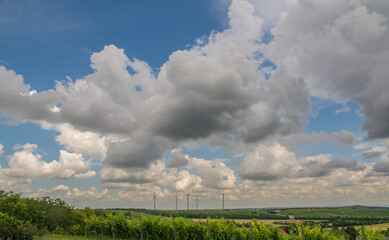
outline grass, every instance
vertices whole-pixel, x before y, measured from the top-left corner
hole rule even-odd
[[[81,239],[79,240],[84,239],[95,240],[99,240],[102,238],[92,238],[76,236],[60,235],[54,234],[51,234],[47,235],[39,236],[35,236],[34,235],[33,240],[74,240]],[[104,238],[107,239],[109,238]]]

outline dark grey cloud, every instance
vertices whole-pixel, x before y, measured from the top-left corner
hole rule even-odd
[[[380,58],[372,69],[370,73],[370,81],[367,86],[356,98],[357,101],[362,104],[361,112],[366,116],[366,120],[362,128],[368,131],[368,138],[371,139],[380,138],[384,138],[389,136],[389,97],[387,93],[389,89],[389,70],[387,66],[387,62],[389,61],[389,52],[385,55],[380,57]],[[389,37],[387,37],[387,41],[389,41]]]
[[[348,170],[355,171],[365,170],[366,166],[355,159],[349,159],[333,158],[328,162],[323,165],[324,168],[334,169],[339,168],[344,168]]]
[[[321,156],[314,157],[310,157],[308,161],[305,163],[305,167],[307,174],[308,177],[321,177],[330,175],[331,173],[337,169],[347,169],[347,170],[356,172],[359,171],[366,169],[366,165],[362,163],[355,159],[348,159],[334,158],[329,160],[327,157],[320,155]]]
[[[305,163],[305,167],[307,171],[307,176],[310,177],[321,177],[329,175],[333,170],[333,168],[330,168],[323,166],[323,163],[315,161],[307,161],[309,162]]]
[[[389,175],[389,161],[381,161],[377,162],[374,166],[373,169],[375,172],[384,173],[388,173]]]
[[[362,152],[362,156],[366,159],[368,159],[380,156],[381,154],[381,152],[373,151],[368,151],[363,153]]]
[[[106,157],[104,161],[104,165],[123,168],[129,167],[133,167],[148,168],[151,163],[161,158],[165,150],[161,144],[152,139],[139,138],[137,139],[133,139],[122,142],[113,143],[109,146]]]

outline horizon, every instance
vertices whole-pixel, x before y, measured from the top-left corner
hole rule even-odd
[[[3,1],[0,15],[0,189],[23,193],[23,196],[36,198],[46,196],[60,198],[77,207],[108,208],[114,207],[152,208],[154,193],[161,208],[170,210],[176,196],[186,204],[186,193],[199,198],[199,207],[215,208],[221,204],[221,195],[225,194],[225,207],[267,208],[276,205],[280,208],[291,206],[389,206],[389,67],[389,4],[384,0],[320,0],[310,3],[300,0],[213,0],[156,2],[152,1],[79,1],[54,2],[43,0]]]

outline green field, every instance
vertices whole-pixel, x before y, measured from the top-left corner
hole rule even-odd
[[[52,234],[46,234],[48,235],[40,236],[35,236],[34,235],[33,240],[72,240],[85,239],[94,240],[101,240],[101,236],[100,238],[92,238],[77,236],[62,235]],[[105,237],[104,239],[110,239],[106,237]]]
[[[344,219],[356,219],[360,220],[375,219],[383,220],[389,223],[389,209],[371,209],[367,208],[361,209],[355,209],[351,208],[332,208],[300,209],[296,208],[288,209],[249,210],[191,210],[159,210],[137,209],[122,209],[118,210],[114,209],[104,210],[107,214],[114,212],[118,214],[128,215],[130,211],[132,218],[135,219],[139,217],[139,215],[146,216],[168,216],[190,218],[208,218],[217,219],[223,218],[226,219],[271,219],[286,220],[290,218],[293,219],[307,219],[318,220],[339,218]]]
[[[272,219],[287,220],[288,216],[278,214],[273,210],[156,210],[138,209],[136,210],[132,209],[124,210],[122,209],[118,210],[112,209],[104,210],[108,213],[114,212],[118,215],[120,213],[124,215],[128,212],[130,212],[133,219],[137,217],[141,214],[145,216],[164,216],[171,217],[169,216],[178,217],[182,217],[190,219],[195,218],[197,219],[202,218],[207,218],[218,219],[222,218],[227,219]]]
[[[363,209],[341,208],[336,208],[334,209],[289,209],[281,210],[279,214],[292,216],[297,217],[306,217],[314,219],[323,218],[331,218],[335,217],[346,218],[362,218],[360,219],[369,218],[389,218],[389,209]]]

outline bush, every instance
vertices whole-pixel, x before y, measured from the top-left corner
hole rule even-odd
[[[27,222],[27,223],[24,222],[16,219],[16,218],[12,216],[8,216],[8,213],[0,213],[0,239],[24,240],[30,240],[37,231],[36,227]]]

